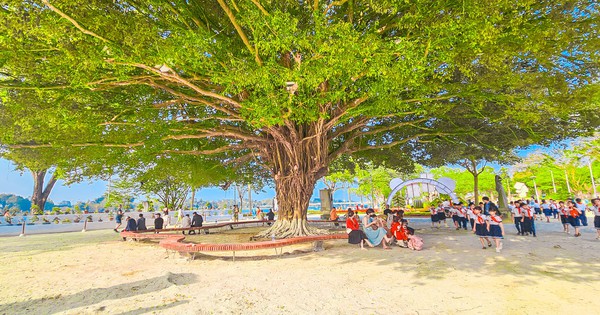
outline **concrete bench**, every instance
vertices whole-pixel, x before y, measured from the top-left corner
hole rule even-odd
[[[253,242],[216,244],[208,243],[184,243],[185,235],[175,234],[169,233],[155,234],[153,230],[147,230],[143,231],[124,231],[119,234],[125,239],[128,238],[137,240],[144,239],[160,239],[159,246],[169,250],[192,255],[191,259],[194,259],[196,253],[205,252],[222,252],[231,251],[233,255],[233,260],[235,260],[235,251],[247,251],[274,248],[275,249],[297,244],[313,242],[315,250],[322,249],[322,242],[326,240],[347,239],[348,235],[345,233],[339,233],[323,235],[306,236],[300,237],[261,241]],[[170,231],[191,230],[189,229],[175,228],[177,229],[167,229],[159,231]]]

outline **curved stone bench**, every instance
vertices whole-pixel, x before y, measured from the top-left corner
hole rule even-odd
[[[160,239],[159,245],[165,249],[183,253],[192,254],[192,260],[198,252],[214,252],[231,251],[235,261],[235,251],[247,251],[281,247],[310,242],[321,242],[325,240],[348,239],[347,233],[340,233],[324,235],[317,235],[255,242],[215,244],[211,243],[184,243],[185,235],[169,233],[156,234],[154,230],[147,230],[143,231],[123,231],[119,234],[125,239],[128,238],[137,240],[142,239]],[[217,225],[219,226],[238,225],[246,223],[258,223],[266,221],[247,221],[243,222],[230,222]],[[175,231],[196,230],[200,228],[175,228],[169,229],[155,230],[158,231]],[[208,228],[215,228],[215,225],[205,227]]]

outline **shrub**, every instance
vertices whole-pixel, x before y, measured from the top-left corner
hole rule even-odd
[[[31,213],[32,214],[37,215],[41,215],[43,214],[43,210],[41,209],[36,205],[32,205],[30,209]]]

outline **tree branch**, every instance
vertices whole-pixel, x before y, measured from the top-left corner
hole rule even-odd
[[[251,0],[255,6],[257,6],[262,13],[267,16],[269,16],[269,14],[265,9],[260,3],[259,0]]]
[[[234,111],[227,108],[208,101],[201,98],[189,95],[182,92],[177,91],[165,85],[160,84],[155,82],[151,80],[152,81],[147,81],[146,85],[152,86],[156,88],[162,89],[171,94],[187,100],[189,104],[190,103],[195,103],[204,105],[226,114],[241,120],[241,117]]]
[[[224,128],[224,130],[202,130],[202,134],[190,135],[172,135],[164,137],[163,140],[173,140],[196,139],[200,139],[214,137],[219,137],[235,139],[258,142],[268,142],[270,140],[250,134],[243,133],[238,130]],[[221,129],[225,126],[220,126]]]
[[[345,105],[340,106],[334,115],[324,127],[324,131],[325,129],[327,131],[332,129],[345,114],[350,110],[357,107],[362,103],[368,99],[367,95],[364,96],[356,99],[349,103],[343,104]]]
[[[93,32],[82,27],[79,23],[69,16],[57,8],[50,4],[48,0],[42,0],[43,3],[50,9],[58,14],[62,17],[66,19],[78,29],[85,34],[92,36],[101,40],[104,42],[110,43],[111,41]]]
[[[212,92],[206,91],[200,88],[196,85],[178,75],[178,74],[170,69],[167,71],[162,71],[158,69],[148,66],[144,64],[136,63],[116,62],[113,60],[106,60],[107,62],[120,65],[124,65],[139,68],[154,73],[163,78],[169,81],[181,84],[190,88],[199,94],[208,97],[217,99],[232,105],[240,109],[241,104],[232,99]]]
[[[233,13],[224,1],[225,0],[217,0],[217,1],[221,7],[225,12],[236,30],[241,39],[247,48],[255,57],[255,59],[259,66],[263,65],[262,61],[256,52],[255,48],[251,45],[249,41],[241,27],[237,22]]]
[[[139,142],[135,143],[124,144],[108,143],[78,143],[54,145],[55,144],[21,144],[7,145],[8,148],[14,149],[37,148],[61,148],[66,146],[77,147],[91,147],[95,146],[100,147],[109,147],[126,148],[142,146],[144,145],[144,142]]]
[[[327,7],[322,14],[327,15],[328,11],[334,6],[339,6],[344,4],[348,0],[341,0],[337,1],[332,1]]]
[[[245,149],[249,149],[251,146],[239,145],[228,145],[210,150],[163,150],[162,153],[172,154],[193,155],[209,155],[227,152],[229,151],[233,151]]]

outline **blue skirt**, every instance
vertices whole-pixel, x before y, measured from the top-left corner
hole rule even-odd
[[[568,216],[564,215],[560,215],[561,223],[564,224],[569,224],[569,221]]]
[[[488,235],[487,226],[484,224],[476,224],[475,227],[475,234],[480,237],[487,237]]]
[[[495,239],[503,239],[502,232],[502,231],[499,225],[490,225],[490,227],[489,236],[490,236]]]
[[[595,228],[600,230],[600,216],[595,216],[594,221],[594,226]]]
[[[373,230],[371,227],[367,227],[369,228],[364,229],[364,234],[365,232],[367,238],[372,245],[375,246],[379,245],[383,239],[386,235],[387,232],[382,228],[378,228],[377,230]]]
[[[578,217],[575,217],[569,216],[569,222],[571,226],[575,227],[579,227],[580,225],[580,221]]]
[[[434,222],[438,222],[439,220],[438,216],[436,213],[435,215],[431,215],[431,221]]]
[[[552,216],[552,210],[550,209],[544,209],[543,211],[545,216],[549,217]]]

